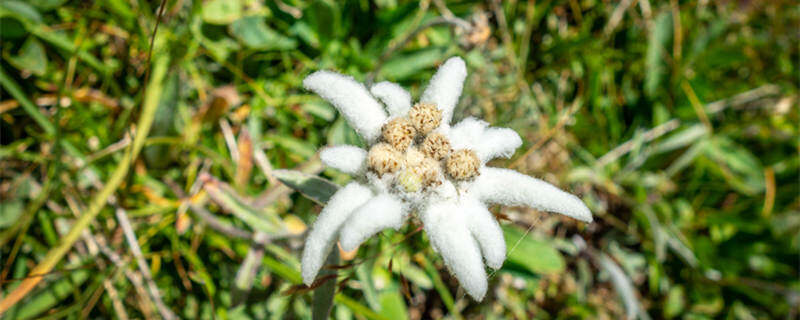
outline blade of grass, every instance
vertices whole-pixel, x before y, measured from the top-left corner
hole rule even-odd
[[[160,55],[153,65],[153,77],[148,85],[144,100],[143,107],[132,147],[128,149],[104,186],[92,199],[87,209],[75,222],[68,233],[63,238],[60,245],[50,250],[42,261],[29,273],[29,277],[24,280],[16,289],[0,300],[0,315],[23,298],[43,279],[42,275],[48,273],[62,259],[89,224],[105,206],[109,198],[116,190],[127,175],[133,160],[140,152],[151,127],[161,91],[161,85],[166,74],[169,60],[168,55]]]
[[[21,88],[5,71],[1,66],[0,69],[0,85],[8,91],[8,93],[16,99],[22,107],[44,131],[46,134],[51,135],[55,133],[55,127],[31,100],[29,100],[23,92]]]
[[[123,209],[119,208],[116,211],[116,217],[122,229],[126,239],[137,262],[140,271],[144,277],[153,300],[154,301],[159,312],[164,319],[176,319],[175,315],[172,312],[164,303],[161,297],[162,296],[151,275],[149,265],[146,261],[139,246],[135,233],[125,212]]]

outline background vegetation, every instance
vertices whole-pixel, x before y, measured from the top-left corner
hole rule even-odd
[[[0,258],[3,318],[303,318],[319,315],[333,298],[332,316],[338,319],[461,318],[729,318],[743,319],[796,318],[800,299],[800,182],[798,152],[798,48],[800,9],[794,1],[612,1],[590,0],[550,1],[351,1],[166,0],[159,23],[159,1],[4,0],[0,2],[1,69],[0,130]],[[323,177],[341,185],[348,177],[321,166],[316,154],[326,144],[361,143],[330,105],[301,88],[301,80],[313,70],[334,69],[360,79],[398,81],[417,96],[439,63],[454,55],[464,56],[470,73],[455,118],[473,115],[516,130],[526,142],[511,159],[494,162],[547,180],[581,196],[597,217],[592,225],[523,208],[492,208],[505,229],[510,254],[503,268],[491,273],[489,295],[480,304],[467,298],[427,242],[417,220],[398,232],[387,231],[347,254],[313,290],[298,285],[303,233],[335,186],[312,176]],[[277,180],[282,180],[304,191],[298,194]]]

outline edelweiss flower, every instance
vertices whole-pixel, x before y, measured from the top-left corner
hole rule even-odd
[[[304,79],[304,86],[332,103],[369,146],[368,151],[354,146],[330,146],[321,152],[321,159],[326,165],[352,175],[355,180],[333,195],[314,224],[306,242],[302,258],[302,275],[304,283],[311,285],[337,238],[345,251],[355,250],[366,239],[386,228],[399,229],[412,212],[416,212],[423,223],[432,245],[469,295],[480,302],[488,289],[483,260],[490,268],[499,269],[505,259],[506,249],[501,227],[487,208],[487,204],[523,205],[546,211],[561,213],[580,220],[592,222],[591,213],[580,199],[545,182],[508,169],[485,167],[486,162],[497,157],[510,157],[522,143],[518,134],[510,129],[489,127],[485,121],[468,118],[451,127],[450,122],[467,74],[464,60],[454,57],[445,62],[431,80],[418,103],[412,106],[410,94],[395,83],[381,82],[368,89],[350,77],[327,71],[317,71]]]

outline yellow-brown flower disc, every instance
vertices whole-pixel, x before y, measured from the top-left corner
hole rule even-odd
[[[415,147],[411,147],[406,150],[405,157],[405,166],[410,167],[416,166],[423,162],[424,159],[425,161],[425,154],[424,154]]]
[[[408,117],[412,124],[417,130],[419,134],[426,135],[436,129],[440,125],[442,118],[442,111],[437,108],[436,105],[428,103],[418,103],[409,110]]]
[[[381,176],[387,173],[393,173],[399,170],[402,166],[401,159],[402,161],[402,155],[397,150],[387,143],[380,143],[375,145],[369,150],[367,162],[369,169]]]
[[[474,151],[466,149],[459,149],[451,153],[447,159],[446,164],[446,171],[454,180],[468,180],[475,177],[479,174],[480,161]]]
[[[386,123],[382,128],[382,136],[384,140],[396,148],[397,150],[404,151],[409,147],[416,135],[417,130],[415,128],[407,118],[396,118]]]
[[[451,146],[449,140],[442,134],[438,133],[434,133],[426,136],[421,146],[422,152],[427,156],[435,160],[440,160],[445,158],[449,154],[451,150]]]
[[[425,158],[415,169],[416,169],[420,176],[423,184],[426,187],[436,186],[441,184],[440,176],[441,168],[439,162],[429,158]]]

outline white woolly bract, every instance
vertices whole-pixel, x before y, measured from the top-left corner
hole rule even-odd
[[[563,214],[582,221],[591,222],[593,219],[590,211],[580,199],[573,195],[563,191],[544,181],[507,169],[484,167],[480,175],[470,188],[469,193],[486,203],[496,203],[511,206],[522,205],[545,211]]]
[[[320,158],[323,163],[328,166],[348,174],[356,174],[360,172],[365,168],[366,164],[367,151],[359,147],[347,145],[327,147],[320,152]]]
[[[354,130],[369,142],[375,141],[380,135],[381,127],[386,120],[387,116],[381,105],[374,99],[363,85],[350,77],[328,71],[317,71],[304,79],[303,83],[305,88],[316,93],[336,107],[342,114]]]
[[[433,249],[441,255],[448,268],[458,280],[467,293],[477,301],[481,301],[485,295],[488,285],[480,250],[467,225],[468,223],[465,212],[461,211],[455,202],[437,202],[429,205],[420,215]]]
[[[340,243],[344,251],[351,251],[357,248],[365,240],[386,228],[392,228],[397,229],[401,227],[405,221],[407,214],[402,202],[394,196],[387,194],[381,194],[369,200],[352,214],[340,231]]]
[[[443,125],[448,124],[452,118],[453,112],[463,89],[463,84],[467,74],[465,62],[459,57],[454,57],[447,60],[438,70],[430,81],[428,86],[423,93],[420,102],[433,103],[442,111],[442,121]]]
[[[480,246],[480,248],[487,265],[494,269],[499,269],[502,265],[506,257],[506,245],[502,230],[499,224],[492,214],[487,209],[485,205],[476,199],[466,196],[461,199],[460,204],[464,213],[468,220],[468,228]]]
[[[370,189],[355,182],[352,182],[335,193],[330,199],[315,222],[306,240],[301,262],[303,282],[307,285],[311,285],[335,242],[336,237],[341,226],[347,219],[355,209],[359,207],[369,200],[373,195]]]
[[[404,116],[411,107],[411,94],[397,84],[388,81],[384,81],[374,85],[370,88],[370,92],[376,97],[380,99],[383,102],[391,117],[395,117]]]
[[[503,157],[507,158],[513,155],[514,151],[522,145],[522,141],[519,135],[513,130],[506,128],[490,128],[487,122],[470,117],[463,120],[454,126],[449,132],[449,136],[453,149],[469,149],[474,150],[483,164],[492,159],[499,157]]]

